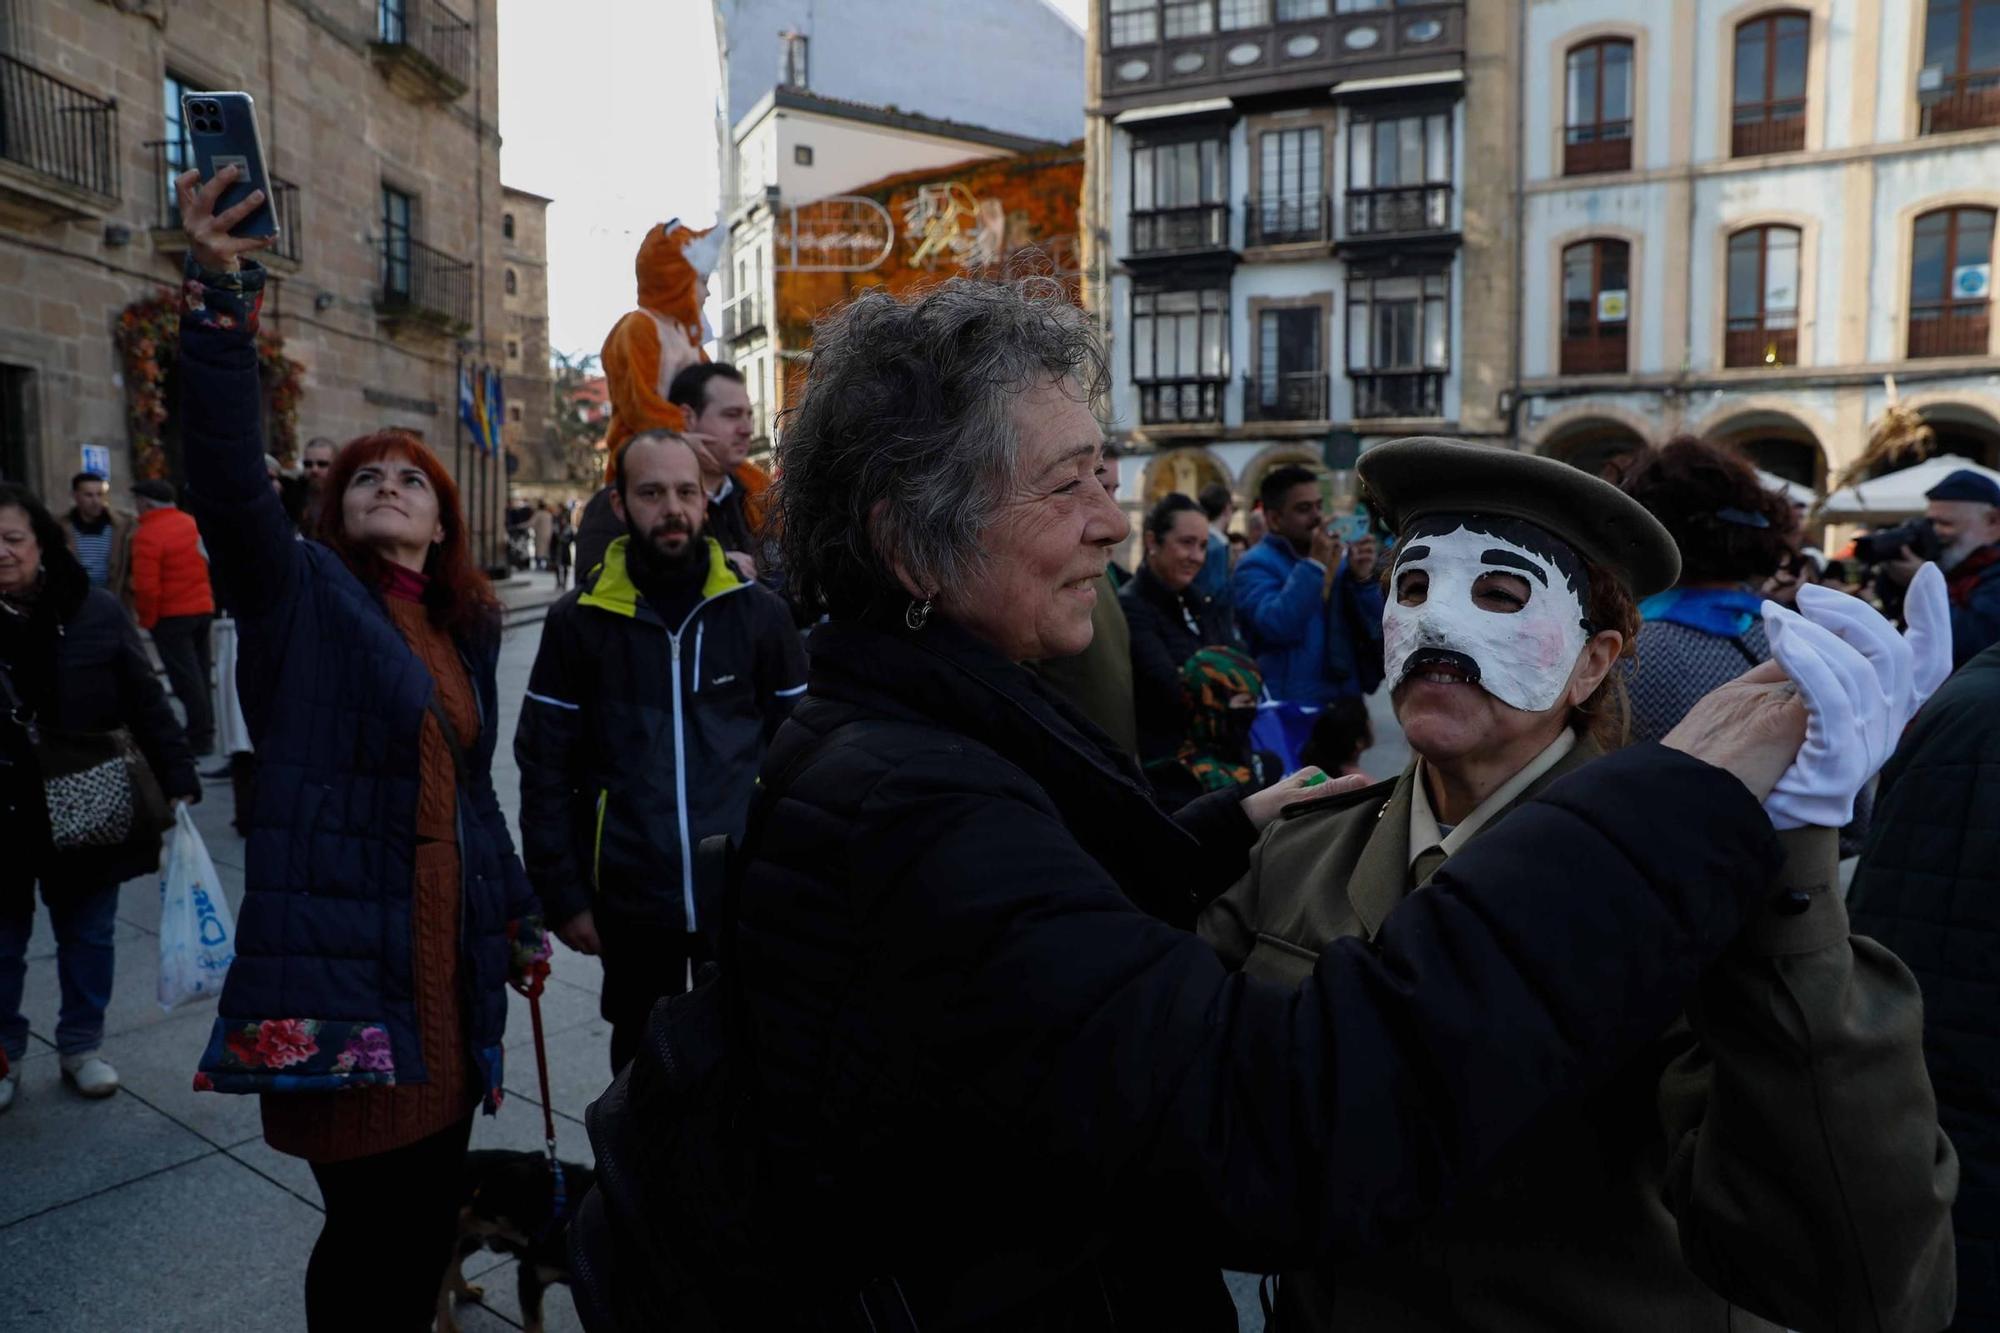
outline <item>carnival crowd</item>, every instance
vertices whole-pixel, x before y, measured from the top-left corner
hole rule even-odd
[[[621,402],[605,485],[582,510],[522,509],[527,558],[576,579],[548,614],[512,744],[521,779],[517,850],[495,794],[500,618],[449,469],[406,432],[312,442],[289,489],[264,449],[255,340],[265,277],[214,180],[177,182],[190,247],[178,369],[186,484],[136,483],[134,520],[86,473],[59,517],[23,486],[0,487],[0,820],[0,1053],[25,1055],[24,962],[38,888],[56,930],[62,1076],[85,1098],[117,1091],[102,1041],[118,884],[158,867],[158,832],[95,840],[56,795],[62,738],[123,731],[166,800],[200,801],[202,760],[223,761],[247,866],[232,964],[206,1049],[187,1054],[197,1089],[260,1096],[265,1141],[311,1165],[326,1216],[303,1281],[311,1329],[446,1327],[465,1220],[472,1117],[499,1105],[507,986],[539,987],[554,941],[602,961],[609,1087],[592,1110],[593,1189],[537,1175],[543,1252],[591,1329],[1234,1329],[1223,1268],[1259,1273],[1272,1329],[1975,1329],[2000,1319],[2000,487],[1965,471],[1930,492],[1928,515],[1865,569],[1827,561],[1798,510],[1730,446],[1681,437],[1595,476],[1528,453],[1426,437],[1366,449],[1352,515],[1314,468],[1272,468],[1242,514],[1225,486],[1151,503],[1128,571],[1119,459],[1092,410],[1104,366],[1083,314],[1035,286],[950,281],[910,299],[870,293],[823,319],[776,481],[749,458],[752,410],[739,373],[704,360]],[[1369,697],[1384,691],[1413,756],[1399,774],[1371,781]],[[215,618],[231,626],[235,667],[215,699]]]

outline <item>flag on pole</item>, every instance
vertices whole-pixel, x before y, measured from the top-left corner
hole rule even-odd
[[[473,415],[472,429],[475,445],[483,455],[490,456],[491,450],[490,425],[487,414],[488,395],[486,387],[490,371],[482,366],[477,371],[476,380],[472,389],[473,398],[471,408]]]
[[[475,449],[481,448],[483,443],[479,418],[473,389],[471,368],[461,363],[459,370],[459,411],[461,419],[472,437],[472,442]]]
[[[503,383],[502,376],[498,371],[489,371],[487,386],[487,416],[489,431],[489,453],[499,457],[502,452],[502,428],[505,420]]]

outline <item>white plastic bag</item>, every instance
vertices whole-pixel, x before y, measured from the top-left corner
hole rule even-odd
[[[176,820],[161,878],[160,962],[158,1001],[166,1011],[193,999],[219,995],[234,955],[234,927],[231,912],[188,806],[184,804],[176,808]]]

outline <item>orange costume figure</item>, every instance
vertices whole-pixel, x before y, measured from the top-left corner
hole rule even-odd
[[[675,219],[648,230],[635,262],[639,308],[624,315],[609,333],[600,355],[614,416],[607,437],[606,485],[611,484],[617,451],[634,435],[647,429],[690,430],[690,414],[667,400],[672,380],[684,367],[710,360],[701,347],[705,332],[702,309],[707,297],[707,273],[719,255],[721,236],[715,228],[694,231]],[[769,474],[746,460],[732,470],[733,479],[745,491],[746,513],[753,528],[761,529]]]

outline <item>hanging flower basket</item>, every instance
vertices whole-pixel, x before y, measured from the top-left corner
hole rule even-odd
[[[123,361],[128,400],[128,425],[135,478],[165,478],[169,470],[162,437],[168,417],[164,367],[178,355],[179,295],[171,289],[162,289],[157,295],[134,302],[119,314],[114,337]],[[285,465],[293,461],[297,448],[297,413],[302,390],[302,367],[284,354],[282,337],[261,331],[256,340],[260,371],[268,400],[269,448]]]

